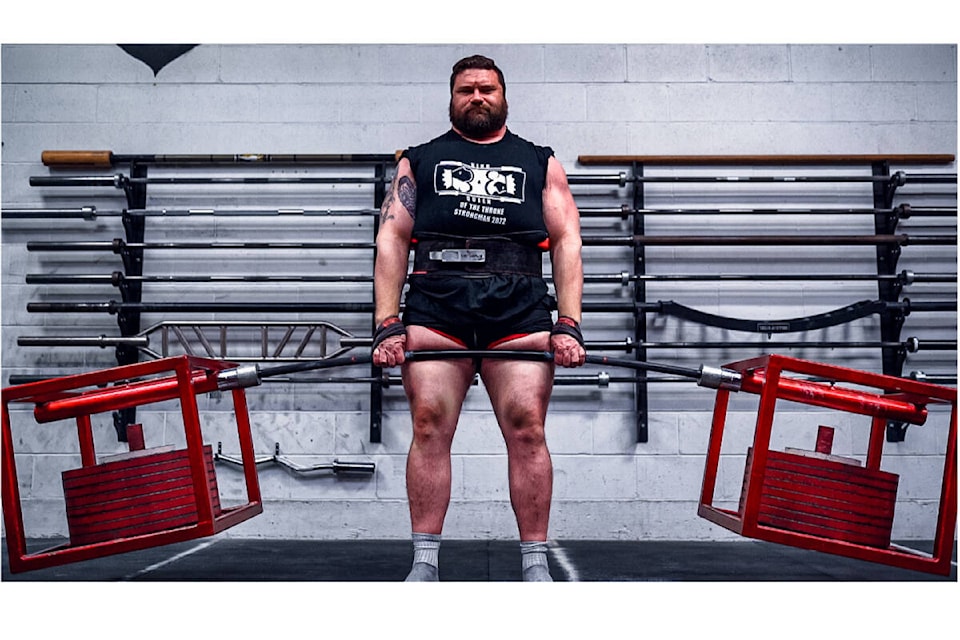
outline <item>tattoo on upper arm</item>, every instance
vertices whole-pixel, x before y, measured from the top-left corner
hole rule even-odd
[[[381,206],[381,216],[380,221],[383,223],[390,219],[394,218],[391,209],[398,198],[401,204],[406,210],[411,218],[415,219],[416,205],[416,187],[414,182],[407,176],[398,176],[391,184],[387,194]]]
[[[407,211],[411,218],[416,219],[416,202],[417,196],[415,183],[408,176],[401,176],[398,185],[398,196],[401,203]]]
[[[381,211],[380,222],[382,224],[393,217],[390,213],[390,209],[395,199],[395,193],[394,184],[391,185],[381,206]]]

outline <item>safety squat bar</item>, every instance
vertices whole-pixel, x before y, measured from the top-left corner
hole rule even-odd
[[[716,210],[652,210],[643,208],[642,191],[644,182],[702,182],[726,184],[753,182],[872,182],[875,195],[882,193],[889,201],[897,187],[910,183],[955,184],[955,175],[889,173],[889,162],[943,163],[952,161],[953,156],[852,156],[839,159],[833,156],[687,157],[629,157],[635,174],[569,176],[570,184],[612,184],[635,187],[634,204],[616,209],[585,210],[581,215],[634,215],[634,235],[621,237],[584,237],[586,246],[632,246],[636,254],[648,245],[696,246],[722,244],[737,246],[825,245],[875,245],[878,253],[898,253],[901,246],[924,244],[955,245],[957,236],[921,236],[887,233],[861,236],[646,236],[636,222],[648,213],[743,213],[744,209]],[[177,165],[360,162],[385,162],[396,157],[364,155],[267,156],[253,153],[241,156],[119,156],[110,152],[43,152],[44,165],[62,167],[131,165],[131,176],[31,177],[32,186],[110,186],[124,190],[129,199],[150,184],[266,184],[362,182],[378,185],[378,203],[383,196],[379,186],[388,182],[385,171],[363,178],[248,177],[238,178],[202,177],[147,178],[145,164]],[[642,164],[648,160],[660,164],[726,164],[745,161],[754,164],[845,164],[869,162],[875,166],[873,176],[643,176]],[[93,251],[110,250],[123,256],[127,267],[131,255],[142,262],[143,251],[153,249],[318,248],[371,248],[367,243],[149,243],[132,241],[128,238],[104,242],[54,243],[28,243],[30,251]],[[242,311],[262,309],[262,305],[144,303],[126,300],[103,303],[37,303],[28,305],[29,311],[108,311],[123,317],[145,312]],[[823,209],[832,212],[874,215],[877,220],[895,221],[914,215],[955,215],[955,208],[876,205],[873,209]],[[129,220],[155,215],[246,215],[251,211],[192,209],[177,211],[140,209],[121,211],[127,229]],[[268,305],[269,310],[369,312],[373,306],[365,303],[287,305]],[[638,333],[646,333],[640,315],[658,306],[646,303],[641,294],[632,308],[624,305],[584,304],[584,311],[633,311]],[[634,261],[641,273],[586,276],[586,281],[606,281],[617,278],[642,290],[644,283],[659,278],[643,273],[643,261]],[[904,284],[920,281],[905,273],[881,273],[868,277],[898,292]],[[124,289],[164,279],[131,273],[109,276],[114,285]],[[278,209],[275,214],[372,215],[379,209],[340,212],[327,209]],[[646,387],[638,380],[638,441],[646,441]],[[903,315],[904,310],[955,310],[955,303],[904,303],[892,313]],[[879,343],[884,352],[906,353],[905,345],[916,345],[915,339],[905,341],[884,339]],[[583,165],[624,162],[624,157],[580,157]],[[55,214],[95,219],[98,212],[90,207]],[[4,217],[35,217],[43,214],[33,210],[4,211]],[[956,280],[955,274],[930,274],[928,282]],[[633,343],[639,359],[651,344],[639,339]],[[817,209],[789,210],[755,210],[755,212],[816,213]],[[246,282],[272,281],[268,278],[238,276],[233,279]],[[890,301],[877,313],[890,313]],[[711,276],[685,276],[690,279],[715,279]],[[371,435],[378,441],[380,432],[371,427]],[[31,276],[32,281],[42,283],[45,276]],[[885,171],[877,171],[877,163],[887,166]],[[793,275],[783,279],[802,279],[806,276]],[[142,175],[134,174],[138,164]],[[201,281],[215,281],[215,275]]]
[[[338,476],[366,476],[375,473],[375,463],[358,461],[346,462],[335,459],[330,463],[323,463],[312,465],[301,465],[280,454],[280,444],[275,442],[274,455],[254,457],[254,465],[258,467],[268,464],[275,464],[300,475],[305,475],[320,472],[329,471]],[[222,462],[241,469],[244,465],[244,459],[222,453],[222,442],[218,442],[216,451],[213,455],[214,462]]]

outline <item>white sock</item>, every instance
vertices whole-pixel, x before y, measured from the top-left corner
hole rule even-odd
[[[413,533],[412,536],[414,551],[413,563],[425,563],[438,568],[438,554],[441,540],[441,536],[437,534]]]
[[[549,573],[549,567],[547,557],[547,552],[548,546],[546,541],[521,541],[520,545],[521,549],[522,571],[525,575],[533,567],[541,567]],[[535,573],[543,574],[543,570],[536,570]]]

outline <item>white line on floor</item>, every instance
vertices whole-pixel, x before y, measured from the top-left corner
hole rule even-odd
[[[893,543],[891,543],[890,546],[895,549],[906,552],[911,553],[932,559],[934,556],[930,553],[908,547]],[[956,561],[951,561],[951,565],[955,567],[958,566]]]
[[[566,553],[565,549],[560,544],[555,541],[551,541],[549,547],[552,554],[557,563],[566,575],[568,581],[572,582],[579,581],[579,574],[574,564]]]
[[[131,580],[161,568],[189,555],[210,547],[219,540],[213,539],[201,543],[196,546],[182,552],[176,555],[162,561],[154,564],[134,573],[124,577],[122,580],[127,581]]]

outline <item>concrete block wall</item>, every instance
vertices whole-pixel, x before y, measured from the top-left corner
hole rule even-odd
[[[553,148],[569,173],[608,172],[608,168],[580,167],[577,156],[624,154],[956,154],[957,57],[954,45],[537,45],[199,45],[156,73],[114,45],[16,45],[2,46],[2,199],[4,208],[94,205],[102,211],[122,209],[123,199],[110,190],[30,189],[28,177],[50,173],[38,160],[44,149],[111,149],[118,153],[391,153],[446,130],[449,68],[457,58],[479,51],[496,59],[505,72],[512,130]],[[570,539],[729,539],[735,536],[695,516],[714,394],[687,384],[651,384],[649,442],[636,442],[632,386],[556,388],[547,431],[556,470],[552,536]],[[229,531],[236,536],[343,538],[403,538],[409,534],[403,473],[411,426],[401,389],[387,388],[382,443],[369,442],[366,390],[346,384],[272,382],[248,391],[257,452],[272,453],[274,445],[305,465],[342,458],[374,461],[374,478],[300,477],[270,466],[260,472],[265,514]],[[119,298],[110,285],[86,288],[26,285],[26,273],[86,273],[119,269],[117,256],[49,256],[25,251],[28,240],[106,239],[123,236],[117,217],[93,221],[45,222],[4,219],[2,269],[3,384],[14,374],[58,375],[115,366],[111,349],[18,348],[18,335],[118,335],[115,318],[104,314],[27,314],[28,301]],[[516,529],[507,494],[505,451],[482,388],[471,389],[454,447],[453,499],[444,534],[453,538],[514,538]],[[670,299],[710,312],[745,318],[792,318],[833,309],[876,296],[876,283],[757,283],[732,287],[701,283],[648,284],[648,300]],[[798,256],[796,252],[701,247],[648,249],[648,273],[872,272],[876,267],[873,249],[851,250],[839,261],[835,248]],[[59,473],[80,464],[70,425],[39,429],[17,426],[15,434],[27,530],[46,537],[65,533]],[[148,220],[147,240],[370,240],[371,223],[348,219],[209,218]],[[901,538],[931,538],[939,494],[937,462],[945,446],[944,414],[935,410],[930,429],[911,427],[906,441],[884,447],[890,470],[904,474],[894,535]],[[367,253],[280,255],[239,251],[214,257],[195,252],[151,256],[147,273],[213,273],[372,272]],[[151,188],[150,206],[371,206],[370,190],[338,188],[219,191],[207,188]],[[144,300],[267,300],[370,299],[366,288],[290,285],[144,286]],[[718,505],[736,506],[756,407],[755,397],[739,397],[732,406],[717,496]],[[786,406],[775,431],[774,447],[812,448],[811,426],[825,421],[824,412]],[[224,396],[200,398],[206,440],[236,452],[228,398]],[[729,196],[717,187],[686,191],[669,185],[648,188],[650,206],[729,205]],[[150,444],[184,442],[176,407],[165,403],[138,411]],[[742,340],[743,335],[651,318],[647,334],[654,341]],[[756,350],[651,350],[649,359],[686,365],[719,364],[758,354]],[[900,266],[920,272],[956,272],[955,247],[906,248]],[[811,232],[810,221],[731,216],[716,231]],[[862,419],[830,414],[837,431],[835,454],[864,457],[867,447]],[[789,354],[878,372],[879,353],[805,348]],[[902,334],[955,340],[956,315],[911,315]],[[632,331],[630,320],[614,314],[592,314],[583,325],[588,340],[621,340]],[[800,340],[878,340],[876,318],[796,338]],[[870,206],[869,186],[814,189],[816,203]],[[956,374],[955,352],[911,354],[905,369]],[[619,272],[630,259],[622,250],[585,251],[588,273]],[[695,232],[719,223],[702,218],[649,222],[648,232]],[[591,206],[623,202],[626,190],[577,189],[578,201]],[[106,416],[94,422],[98,453],[123,451]],[[240,472],[222,466],[217,474],[225,502],[243,496]],[[748,197],[767,206],[796,204],[782,188],[758,187]],[[323,319],[368,336],[368,319],[348,314],[319,318],[302,313],[297,319]],[[915,294],[918,300],[955,300],[956,286],[929,285]],[[831,219],[835,233],[872,233],[872,221]],[[620,285],[588,287],[587,300],[624,299]],[[624,224],[584,220],[585,233],[628,233]],[[922,233],[929,221],[903,222],[907,232]],[[148,313],[141,326],[175,318]],[[955,191],[945,190],[937,199],[955,204]],[[928,169],[955,172],[955,164]]]

